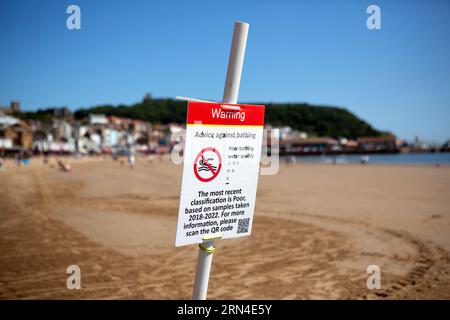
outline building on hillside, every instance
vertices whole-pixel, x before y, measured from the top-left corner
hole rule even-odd
[[[109,116],[108,119],[108,123],[113,127],[116,129],[121,130],[128,130],[131,126],[132,128],[133,121],[132,119],[119,117],[115,116]]]
[[[25,122],[13,117],[0,112],[0,148],[4,149],[8,149],[27,150],[31,148],[32,142],[32,133],[29,126]]]
[[[280,154],[308,154],[312,155],[317,154],[323,154],[332,151],[334,146],[338,146],[338,141],[332,138],[328,137],[318,137],[316,138],[308,138],[304,139],[298,138],[284,139],[280,141]]]
[[[0,127],[0,138],[2,141],[2,145],[4,149],[14,149],[19,151],[23,151],[31,149],[32,145],[33,139],[32,133],[28,125],[25,122],[21,121],[7,127]]]
[[[442,152],[450,152],[450,139],[448,140],[443,144],[439,150]]]
[[[5,115],[11,115],[17,112],[20,112],[20,102],[18,101],[11,101],[10,106],[8,107],[4,107],[0,106],[0,113],[2,113]]]
[[[308,136],[306,132],[302,132],[297,130],[293,130],[291,127],[287,126],[279,128],[278,129],[280,135],[280,139],[283,140],[289,140],[304,139],[308,138]],[[271,128],[271,127],[267,125],[266,128]]]
[[[376,137],[362,137],[357,139],[358,145],[358,149],[360,152],[371,153],[375,152],[380,153],[398,152],[399,150],[396,137],[392,135],[386,135],[388,136]]]
[[[144,96],[143,98],[143,102],[146,103],[150,103],[152,100],[152,96],[151,94],[147,92]]]
[[[108,123],[108,119],[105,115],[101,114],[90,114],[89,117],[89,124],[94,125],[107,125]]]
[[[20,122],[20,120],[16,118],[6,114],[2,111],[0,111],[0,128],[5,128]]]

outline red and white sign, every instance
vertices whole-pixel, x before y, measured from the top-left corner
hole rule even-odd
[[[200,124],[204,125],[229,126],[252,126],[263,127],[264,123],[264,111],[265,107],[262,105],[237,105],[213,103],[193,102],[189,102],[187,118],[187,125]]]
[[[214,179],[219,174],[222,164],[222,160],[220,154],[216,149],[211,147],[208,147],[201,150],[198,154],[194,162],[194,173],[199,180],[203,182],[208,182]]]
[[[176,239],[176,246],[198,243],[202,242],[202,237],[217,234],[223,234],[223,239],[249,235],[251,231],[256,195],[264,120],[264,105],[235,105],[215,103],[195,102],[189,102],[188,106],[186,136],[184,151],[184,165]]]

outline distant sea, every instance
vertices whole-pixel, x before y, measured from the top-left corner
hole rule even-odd
[[[436,152],[438,153],[411,153],[389,154],[375,154],[369,155],[369,163],[380,164],[405,164],[428,165],[434,165],[438,164],[443,165],[450,165],[450,152],[444,153]],[[295,156],[297,162],[333,163],[333,156],[329,155],[319,156]],[[361,155],[335,155],[336,163],[359,163]],[[290,158],[287,155],[285,159]]]

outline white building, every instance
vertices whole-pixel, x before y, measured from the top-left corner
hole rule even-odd
[[[8,127],[20,122],[18,119],[11,116],[6,115],[1,112],[0,113],[0,127]]]
[[[9,149],[13,147],[12,140],[8,138],[0,138],[0,149]]]
[[[104,143],[103,145],[108,147],[112,147],[116,145],[120,142],[120,138],[122,134],[119,130],[108,128],[103,131],[104,139]]]
[[[90,114],[89,117],[90,124],[95,124],[104,125],[108,124],[108,120],[106,116],[102,114]]]

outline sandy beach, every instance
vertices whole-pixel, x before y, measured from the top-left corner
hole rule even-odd
[[[282,164],[276,176],[260,176],[252,237],[218,241],[210,280],[209,299],[450,299],[450,167],[400,165],[298,164],[289,166]],[[71,160],[72,173],[65,173],[57,169],[54,158],[49,165],[44,165],[40,159],[33,159],[30,165],[18,168],[9,161],[0,176],[0,299],[190,299],[198,251],[196,246],[175,248],[174,243],[182,168],[171,163],[169,159],[151,162],[139,157],[135,170],[107,158],[92,160]],[[369,290],[366,286],[366,267],[373,264],[381,266],[381,290]],[[66,268],[74,264],[80,266],[82,290],[68,290]]]

